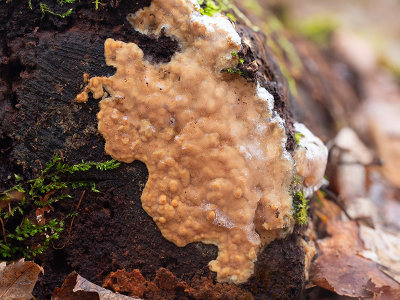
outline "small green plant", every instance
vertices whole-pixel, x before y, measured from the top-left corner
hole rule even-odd
[[[222,6],[219,3],[212,0],[198,0],[198,4],[202,7],[204,3],[205,5],[205,7],[204,8],[200,8],[200,12],[203,16],[204,15],[212,16],[217,13],[221,13],[223,9],[222,10]]]
[[[298,132],[294,134],[294,135],[297,145],[300,145],[300,138],[305,137],[303,133]]]
[[[238,65],[232,68],[227,68],[221,71],[230,74],[238,74],[240,76],[244,75],[242,74],[244,73],[240,70],[239,65],[243,64],[244,63],[244,59],[240,57],[238,59],[239,62]],[[239,54],[237,52],[233,51],[231,53],[232,57],[238,57]]]
[[[307,224],[307,213],[309,208],[308,201],[305,197],[305,196],[304,192],[300,191],[294,191],[292,197],[293,197],[293,201],[294,215],[293,213],[294,218],[299,225],[303,225]]]
[[[38,225],[34,224],[27,218],[25,218],[22,224],[18,227],[16,227],[15,232],[7,235],[8,245],[1,243],[0,246],[0,252],[4,258],[9,258],[13,255],[17,253],[22,254],[25,258],[30,259],[35,256],[44,252],[49,246],[51,241],[59,238],[59,234],[63,231],[64,227],[64,221],[58,221],[55,219],[50,220],[47,224],[42,225]],[[44,237],[42,242],[34,247],[24,246],[9,246],[13,241],[21,243],[39,235]]]
[[[228,11],[231,7],[230,1],[226,0],[197,0],[198,3],[201,7],[199,12],[203,15],[207,15],[212,17],[215,14],[224,12],[226,16],[232,20],[234,22],[236,22],[236,18],[230,13]]]
[[[227,68],[221,71],[224,72],[225,72],[229,74],[238,74],[240,76],[244,75],[242,74],[244,73],[240,70],[239,65],[244,63],[244,59],[243,58],[239,58],[239,62],[238,65],[232,68]],[[230,54],[234,57],[238,56],[238,53],[234,52],[233,52]]]
[[[96,188],[96,183],[91,180],[73,180],[71,175],[78,173],[86,172],[93,168],[102,171],[113,170],[121,165],[113,159],[105,162],[83,162],[71,165],[64,163],[58,155],[54,155],[52,159],[45,167],[37,178],[25,181],[19,176],[15,175],[16,184],[9,189],[0,193],[0,219],[3,237],[0,241],[0,255],[4,258],[10,258],[16,255],[21,255],[28,259],[42,253],[47,249],[51,241],[59,238],[59,234],[64,230],[64,220],[53,219],[43,224],[39,224],[32,223],[30,219],[26,217],[25,209],[34,210],[50,208],[52,204],[64,199],[72,198],[68,191],[80,188],[89,188],[93,192],[99,192]],[[36,244],[34,247],[27,246],[33,239]],[[66,217],[75,217],[74,212]]]
[[[51,10],[49,6],[45,3],[41,2],[39,2],[39,7],[42,14],[42,19],[46,14],[46,13],[63,18],[65,18],[71,15],[73,11],[73,8],[70,8],[63,13],[56,13],[55,11]],[[67,4],[73,4],[77,2],[77,0],[59,0],[56,2],[60,5],[58,6],[63,6]],[[99,0],[95,0],[92,2],[94,5],[96,10],[98,10],[100,6],[104,4]],[[28,0],[28,5],[31,10],[33,10],[32,0]]]
[[[98,10],[100,5],[103,5],[103,3],[98,0],[96,0],[92,2],[95,6],[95,9]]]
[[[40,9],[42,13],[43,18],[47,12],[48,13],[62,18],[68,17],[72,12],[73,11],[72,8],[69,9],[65,12],[61,14],[55,12],[50,9],[47,4],[40,2]]]
[[[228,68],[224,70],[222,70],[229,74],[238,74],[240,76],[243,74],[241,70],[239,68],[236,67],[232,68]]]
[[[292,193],[292,197],[293,203],[292,201],[293,211],[293,216],[297,224],[301,226],[307,224],[307,214],[309,207],[308,203],[309,201],[305,196],[304,190],[303,179],[297,175],[295,175],[292,182],[291,187]]]

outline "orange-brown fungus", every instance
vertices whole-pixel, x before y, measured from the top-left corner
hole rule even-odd
[[[143,208],[154,220],[165,238],[180,246],[197,241],[217,245],[219,250],[217,259],[210,262],[210,268],[217,273],[218,280],[238,283],[246,281],[253,272],[255,260],[263,242],[268,242],[292,229],[292,200],[289,193],[290,184],[294,174],[294,163],[285,149],[286,138],[282,120],[272,112],[273,97],[256,83],[249,83],[236,74],[229,75],[221,73],[221,69],[237,65],[237,57],[230,54],[240,49],[241,40],[229,21],[219,14],[213,17],[199,15],[197,4],[190,1],[176,0],[153,0],[151,6],[128,18],[135,29],[148,34],[159,34],[161,30],[181,43],[182,52],[175,54],[168,64],[153,64],[145,60],[142,50],[135,44],[107,39],[105,43],[105,55],[107,64],[116,67],[116,74],[110,77],[92,77],[85,91],[77,99],[85,99],[89,90],[95,98],[102,98],[98,115],[98,127],[106,142],[105,151],[117,160],[129,163],[135,160],[144,161],[149,171],[149,178],[141,198]]]

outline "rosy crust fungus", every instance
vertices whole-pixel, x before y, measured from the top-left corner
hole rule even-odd
[[[195,1],[181,0],[153,0],[151,5],[127,17],[133,27],[144,34],[157,35],[161,32],[178,40],[181,46],[181,52],[175,54],[169,63],[155,64],[145,61],[143,51],[135,44],[107,39],[105,43],[106,64],[116,67],[116,74],[110,77],[95,77],[90,79],[85,91],[76,97],[78,101],[86,100],[88,91],[96,98],[102,98],[98,115],[98,129],[105,139],[105,151],[117,160],[129,163],[135,160],[144,161],[149,171],[149,178],[141,197],[142,207],[152,217],[165,238],[181,247],[193,242],[213,244],[218,247],[218,257],[209,263],[211,270],[216,272],[218,281],[240,283],[245,282],[252,275],[257,254],[263,245],[292,231],[294,223],[292,215],[292,199],[290,193],[290,186],[295,173],[295,162],[285,148],[286,139],[284,122],[273,110],[273,96],[257,83],[248,82],[236,74],[230,75],[222,74],[220,70],[235,66],[239,60],[234,54],[241,48],[241,39],[228,19],[219,14],[210,17],[199,14],[199,6]]]

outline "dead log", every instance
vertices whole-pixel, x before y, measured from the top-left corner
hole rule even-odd
[[[97,129],[98,102],[92,98],[83,106],[74,100],[84,87],[83,74],[98,76],[109,76],[116,72],[114,68],[106,65],[104,58],[104,42],[108,38],[137,44],[152,63],[167,63],[179,49],[179,43],[167,36],[154,37],[143,34],[133,29],[126,16],[150,5],[150,1],[111,1],[96,9],[92,3],[78,2],[64,6],[49,3],[47,12],[43,10],[42,2],[32,0],[30,9],[27,1],[15,0],[8,2],[0,1],[0,139],[1,143],[0,164],[1,188],[6,190],[12,183],[10,179],[14,173],[22,174],[25,181],[36,176],[56,152],[66,161],[73,163],[83,161],[105,161],[108,157],[104,150],[104,140]],[[149,299],[197,298],[222,299],[292,299],[301,297],[305,283],[305,250],[302,243],[304,228],[297,225],[291,235],[268,244],[258,255],[254,274],[246,283],[238,285],[217,283],[215,274],[209,270],[208,263],[217,257],[217,247],[200,243],[191,243],[184,247],[178,247],[164,238],[152,218],[142,208],[140,197],[149,176],[145,164],[136,161],[111,172],[94,172],[90,174],[101,194],[86,193],[69,236],[64,236],[44,254],[34,260],[46,270],[33,292],[37,298],[49,298],[54,288],[60,285],[70,272],[75,271],[92,282],[102,285],[107,275],[121,269],[129,271],[138,269],[147,281],[155,280],[155,288],[149,289],[142,296]],[[296,146],[291,110],[302,121],[309,119],[310,127],[329,137],[335,129],[332,124],[318,121],[320,114],[329,114],[330,103],[319,106],[315,105],[315,100],[323,102],[326,95],[337,100],[344,89],[337,90],[326,78],[334,77],[347,91],[348,87],[325,66],[320,74],[307,74],[307,63],[298,79],[301,93],[306,102],[300,102],[290,94],[286,80],[266,42],[270,37],[254,31],[237,17],[236,29],[243,40],[247,40],[239,54],[243,59],[240,69],[241,74],[250,81],[258,80],[274,98],[274,108],[286,124],[287,150],[292,153]],[[57,203],[51,216],[63,218],[75,208],[81,195],[76,193],[73,199]],[[305,60],[314,54],[299,42],[300,56]],[[172,286],[165,287],[165,282],[171,282]],[[326,90],[319,91],[321,84]],[[72,13],[66,16],[70,8]],[[317,80],[317,76],[326,76]]]

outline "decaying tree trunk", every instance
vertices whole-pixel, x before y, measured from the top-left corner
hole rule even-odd
[[[104,63],[104,42],[108,38],[136,43],[154,63],[167,62],[179,48],[178,42],[164,36],[155,39],[133,30],[125,16],[151,4],[149,0],[127,1],[112,1],[96,10],[93,3],[77,2],[66,7],[72,9],[72,14],[64,18],[48,13],[42,14],[39,1],[33,0],[31,10],[27,1],[14,0],[0,3],[0,173],[2,190],[9,187],[14,173],[22,174],[25,180],[35,177],[56,152],[68,162],[103,161],[109,158],[104,151],[104,140],[97,130],[98,101],[91,99],[84,105],[76,104],[75,97],[83,89],[83,74],[106,76],[113,74],[115,70]],[[86,193],[79,207],[79,215],[75,220],[69,235],[65,234],[44,254],[34,260],[46,269],[35,289],[34,295],[39,299],[49,298],[55,287],[60,286],[68,274],[74,270],[90,281],[102,285],[107,275],[118,270],[125,269],[129,272],[137,268],[146,280],[154,280],[154,286],[141,296],[151,299],[195,298],[222,299],[291,299],[301,297],[305,283],[305,251],[301,243],[305,229],[297,226],[292,234],[282,240],[276,240],[264,248],[258,256],[254,274],[247,283],[239,285],[217,283],[213,272],[209,271],[208,262],[217,257],[217,247],[195,242],[181,248],[164,239],[153,220],[142,208],[140,196],[148,177],[146,165],[136,161],[109,172],[91,172],[89,176],[96,181],[100,194]],[[287,125],[286,132],[288,136],[287,149],[292,152],[295,146],[290,110],[294,111],[299,118],[325,137],[331,137],[335,127],[325,121],[318,121],[320,114],[329,115],[332,105],[344,109],[339,103],[342,97],[354,98],[346,84],[333,75],[329,67],[314,50],[302,42],[298,42],[300,56],[303,61],[318,59],[325,69],[317,71],[305,63],[297,76],[299,97],[290,96],[286,81],[266,43],[271,37],[255,32],[239,21],[235,26],[241,37],[250,40],[252,46],[241,49],[244,57],[242,72],[249,80],[257,78],[275,98],[275,107]],[[62,218],[74,210],[82,194],[76,192],[73,199],[57,203],[49,216]],[[51,11],[61,14],[67,10],[64,6],[49,3]],[[333,85],[338,83],[345,88],[339,89]]]

